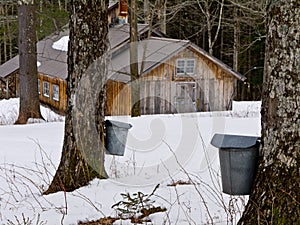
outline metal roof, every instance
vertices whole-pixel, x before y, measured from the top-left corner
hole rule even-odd
[[[67,79],[67,52],[54,49],[52,44],[64,37],[69,35],[69,29],[65,29],[65,30],[55,33],[38,42],[37,45],[37,61],[40,62],[40,66],[38,68],[38,72],[51,76],[63,79]],[[124,24],[109,29],[110,49],[117,49],[121,45],[129,40],[129,24]],[[19,66],[19,56],[17,55],[0,66],[0,77],[5,78],[12,73],[18,70]],[[140,33],[144,33],[149,29],[148,25],[143,24],[139,24],[138,29]]]
[[[174,39],[162,38],[150,37],[152,38],[138,42],[138,68],[141,73],[142,62],[144,63],[143,68],[142,74],[145,74],[149,72],[172,57],[179,52],[188,47],[193,49],[200,55],[208,59],[216,64],[222,68],[222,69],[236,77],[236,78],[244,81],[246,78],[216,58],[210,55],[205,51],[197,46],[186,40],[180,40]],[[126,83],[130,81],[130,49],[128,43],[119,54],[114,55],[109,66],[109,79],[114,80],[120,81]]]
[[[217,64],[223,69],[237,78],[244,81],[246,78],[232,69],[216,58],[210,55],[202,49],[188,41],[182,40],[163,38],[155,38],[154,37],[138,42],[139,68],[140,68],[144,60],[144,66],[143,73],[149,72],[158,65],[166,61],[184,48],[190,47],[197,51],[198,53]],[[52,47],[53,43],[68,35],[70,30],[66,29],[65,30],[51,35],[42,40],[37,43],[37,59],[39,63],[38,72],[54,77],[63,79],[67,79],[67,52],[65,51],[57,50]],[[112,58],[109,70],[108,79],[117,80],[125,83],[130,81],[129,70],[130,65],[129,60],[129,46],[128,42],[129,38],[129,24],[124,24],[119,26],[110,28],[109,33],[110,47],[112,50]],[[16,56],[0,66],[0,77],[4,78],[19,69],[19,57]],[[148,25],[139,24],[138,28],[140,34],[147,32],[149,28]]]
[[[189,43],[188,41],[172,39],[160,38],[153,38],[152,38],[138,42],[138,66],[140,72],[141,68],[143,62],[143,75],[149,71],[165,61],[187,45]],[[123,51],[113,57],[109,66],[109,71],[108,78],[112,80],[117,80],[126,83],[130,81],[130,51],[129,44],[127,44]]]
[[[216,64],[222,68],[222,69],[236,77],[238,79],[242,81],[245,81],[247,78],[243,75],[234,70],[226,64],[222,62],[222,61],[215,57],[211,55],[207,52],[196,45],[192,43],[190,43],[191,47],[195,49],[200,54],[204,57],[208,59]]]
[[[130,33],[130,28],[129,24],[121,24],[123,25],[118,25],[109,29],[109,36],[110,48],[113,49],[117,48],[118,47],[129,40],[130,36],[129,31]],[[138,26],[138,30],[139,34],[142,34],[149,30],[149,26],[145,24],[139,24]]]
[[[0,78],[5,78],[9,75],[15,72],[19,67],[19,56],[16,56],[14,57],[0,66]]]

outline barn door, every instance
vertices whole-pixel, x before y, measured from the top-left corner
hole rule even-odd
[[[181,113],[188,112],[196,112],[196,83],[194,82],[179,82],[175,84],[177,85],[176,86],[175,105],[177,112]]]

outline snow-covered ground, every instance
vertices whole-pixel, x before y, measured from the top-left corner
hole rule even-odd
[[[8,125],[15,124],[13,123],[17,120],[19,109],[19,99],[17,98],[6,100],[5,98],[4,100],[0,100],[0,125]],[[47,108],[43,106],[40,107],[41,113],[46,122],[60,122],[64,121],[64,117],[57,114]]]
[[[235,224],[239,218],[247,201],[247,196],[231,196],[222,193],[221,189],[218,150],[209,144],[215,133],[237,134],[241,135],[260,136],[260,102],[234,102],[232,112],[197,113],[172,115],[159,115],[143,116],[138,118],[122,117],[107,118],[114,120],[130,123],[133,127],[129,130],[125,152],[125,156],[116,156],[106,155],[105,168],[111,178],[104,180],[94,179],[89,185],[71,193],[57,193],[46,196],[41,194],[48,186],[60,161],[63,139],[64,128],[63,117],[57,115],[46,108],[42,108],[42,114],[46,120],[55,122],[21,125],[11,125],[17,117],[18,107],[18,99],[0,100],[0,124],[7,124],[0,126],[0,224],[23,224],[23,218],[32,220],[32,224],[76,224],[80,221],[96,220],[106,216],[117,217],[117,211],[110,207],[123,199],[120,194],[141,192],[145,194],[150,194],[156,185],[161,184],[151,199],[155,201],[152,205],[165,207],[167,211],[150,215],[151,222],[146,224],[176,224],[180,225],[191,224]],[[188,182],[188,185],[168,186],[179,181]],[[119,220],[113,224],[132,224],[127,220]]]

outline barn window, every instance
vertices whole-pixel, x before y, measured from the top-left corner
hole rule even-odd
[[[52,85],[52,99],[56,101],[59,101],[59,86],[57,85]]]
[[[43,94],[45,97],[49,97],[50,95],[50,86],[49,82],[44,81],[43,84]]]
[[[40,79],[38,79],[38,94],[40,94]]]
[[[176,67],[177,69],[177,76],[181,76],[192,75],[195,73],[195,59],[179,59],[178,58]]]

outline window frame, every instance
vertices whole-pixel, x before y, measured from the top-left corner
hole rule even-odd
[[[194,58],[178,58],[176,61],[176,76],[179,77],[193,76],[195,75],[196,63],[196,59]],[[189,62],[190,63],[193,62],[193,66],[188,66]],[[181,66],[179,66],[179,63],[183,63],[183,65]],[[190,72],[186,72],[190,69],[192,69],[192,71]],[[180,72],[178,71],[179,69],[180,71]]]
[[[55,84],[52,84],[52,100],[57,101],[59,101],[59,85]],[[57,86],[57,91],[55,91],[55,89]],[[57,97],[55,96],[57,93]]]
[[[47,81],[43,81],[43,96],[47,97],[48,99],[50,96],[50,83]],[[47,85],[49,87],[46,87],[46,83]]]

